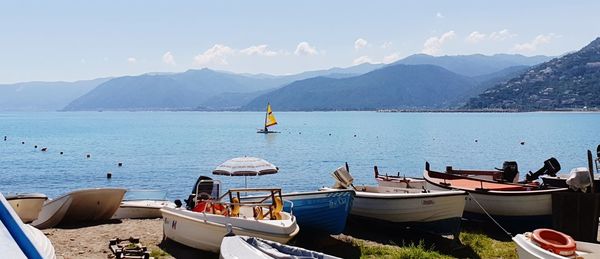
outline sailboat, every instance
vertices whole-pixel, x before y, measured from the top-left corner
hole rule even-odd
[[[268,103],[265,117],[265,121],[264,128],[262,129],[258,129],[257,133],[262,133],[266,134],[271,133],[278,133],[280,132],[274,131],[270,131],[268,128],[268,127],[276,125],[277,123],[276,119],[272,111],[270,104]]]

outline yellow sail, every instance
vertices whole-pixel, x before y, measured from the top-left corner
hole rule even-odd
[[[267,109],[267,111],[265,123],[265,127],[269,127],[277,124],[276,118],[272,112],[272,110],[270,104],[268,104]]]

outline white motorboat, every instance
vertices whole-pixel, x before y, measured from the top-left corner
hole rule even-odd
[[[29,223],[37,219],[43,205],[46,200],[48,199],[46,195],[39,193],[18,193],[14,194],[7,194],[5,197],[6,199],[13,208],[20,218],[24,223]]]
[[[568,190],[565,188],[548,188],[534,184],[517,184],[510,181],[501,182],[493,180],[488,180],[470,177],[465,174],[461,174],[459,170],[452,170],[452,173],[445,173],[433,171],[429,169],[429,165],[427,162],[424,174],[426,180],[429,188],[441,190],[452,190],[454,189],[466,191],[469,195],[465,209],[465,217],[471,219],[484,220],[488,219],[486,211],[503,225],[514,230],[530,230],[537,227],[543,227],[551,225],[552,217],[552,193]]]
[[[128,190],[125,195],[125,197],[117,210],[112,217],[112,219],[129,219],[159,218],[162,216],[160,209],[164,207],[176,208],[175,203],[167,200],[167,194],[165,191],[155,190]]]
[[[511,239],[516,243],[517,253],[520,259],[553,259],[576,258],[586,259],[589,258],[600,258],[600,244],[575,241],[571,238],[557,231],[546,229],[538,229],[533,232],[527,232],[523,234],[518,234]],[[539,235],[540,231],[555,232],[551,235],[547,235],[546,237]],[[540,242],[539,237],[546,240]]]
[[[351,211],[351,215],[369,219],[387,222],[410,227],[430,232],[441,234],[448,234],[457,235],[460,230],[460,224],[465,204],[466,191],[450,190],[443,191],[437,190],[429,190],[413,188],[402,188],[378,186],[356,186],[352,185],[353,179],[350,175],[345,167],[340,167],[332,174],[336,180],[335,188],[347,188],[352,186],[355,191],[355,196]]]
[[[46,201],[39,215],[38,219],[32,222],[33,225],[40,229],[53,227],[61,223],[89,222],[106,220],[111,218],[119,207],[125,193],[127,189],[119,188],[92,188],[90,189],[83,189],[74,191],[51,200]]]
[[[0,227],[0,253],[3,258],[14,258],[18,259],[23,258],[40,258],[49,259],[56,258],[54,248],[48,238],[39,230],[29,225],[23,223],[15,211],[1,193],[0,196],[0,222],[2,223]]]
[[[220,251],[220,259],[253,258],[262,258],[266,259],[279,258],[298,258],[333,259],[340,259],[337,257],[314,251],[313,251],[298,247],[290,246],[275,242],[259,238],[253,237],[233,235],[228,233],[222,240]]]
[[[236,233],[243,235],[257,237],[282,243],[286,243],[300,231],[293,214],[283,212],[283,202],[280,189],[232,189],[219,198],[202,197],[208,193],[197,191],[194,200],[195,205],[192,211],[185,208],[172,208],[166,207],[161,209],[163,219],[163,229],[164,237],[185,245],[205,251],[218,252],[224,235],[227,234],[226,224],[231,224]],[[240,193],[266,193],[270,193],[265,200],[257,202],[240,202]],[[222,201],[229,196],[229,202]],[[201,180],[200,184],[206,183]],[[270,204],[267,199],[271,200]]]

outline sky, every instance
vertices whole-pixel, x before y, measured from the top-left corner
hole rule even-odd
[[[28,81],[70,81],[112,76],[135,75],[151,72],[181,72],[191,69],[207,68],[243,73],[290,74],[333,67],[346,67],[365,62],[376,63],[389,63],[413,54],[448,55],[515,53],[528,56],[537,55],[555,56],[580,49],[600,35],[600,1],[512,1],[311,1],[122,1],[0,1],[0,84]]]

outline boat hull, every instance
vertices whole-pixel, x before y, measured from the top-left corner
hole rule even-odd
[[[388,222],[398,225],[411,227],[430,232],[441,234],[457,234],[460,229],[460,222],[465,205],[465,192],[459,191],[449,191],[433,193],[414,193],[403,195],[394,194],[386,195],[372,195],[357,190],[353,203],[351,211],[351,215],[361,218]]]
[[[353,190],[331,190],[327,191],[304,192],[296,193],[288,193],[282,195],[284,199],[293,202],[293,214],[296,218],[298,223],[303,231],[320,232],[324,232],[328,234],[338,234],[344,231],[348,215],[352,206],[354,194]],[[290,204],[286,203],[284,207],[284,211],[290,212]]]
[[[141,219],[158,218],[162,217],[160,209],[165,206],[168,207],[175,208],[175,204],[171,202],[165,201],[153,201],[149,200],[147,201],[123,201],[112,217],[112,219]]]
[[[548,259],[562,259],[567,258],[550,252],[532,243],[524,234],[519,234],[512,238],[512,239],[516,245],[517,254],[520,259],[537,259],[541,258]],[[588,258],[600,258],[600,245],[598,244],[589,243],[576,241],[576,253],[578,257],[583,259]]]
[[[508,227],[512,230],[527,231],[537,228],[546,227],[550,227],[552,223],[552,193],[566,190],[564,189],[549,189],[522,191],[473,190],[469,189],[464,189],[459,186],[445,186],[440,184],[443,180],[426,177],[427,183],[427,189],[448,190],[454,189],[463,190],[469,193],[466,202],[464,217],[473,220],[490,220],[485,212],[489,213],[494,219],[500,222],[503,226]]]
[[[38,219],[31,224],[39,228],[49,228],[59,224],[70,224],[80,222],[90,222],[110,219],[118,208],[127,189],[115,188],[97,188],[95,189],[86,189],[74,191],[58,198],[54,200],[50,200],[45,203]]]
[[[336,257],[318,252],[309,250],[303,248],[285,245],[253,237],[235,235],[235,236],[224,237],[221,245],[220,254],[220,258],[225,259],[250,258],[260,258],[271,259],[275,257],[286,258],[309,258],[332,259],[340,259]]]
[[[257,220],[250,218],[227,217],[204,213],[200,213],[178,208],[162,208],[161,211],[163,219],[163,229],[164,237],[193,248],[218,253],[224,236],[227,234],[226,225],[231,224],[235,233],[241,235],[257,237],[281,243],[286,243],[300,231],[295,219],[289,220]]]
[[[18,195],[5,196],[9,203],[24,223],[29,223],[37,219],[40,212],[44,203],[47,199],[46,195],[40,194],[16,194]]]
[[[56,258],[55,251],[49,239],[39,230],[29,225],[24,224],[3,195],[0,194],[0,252],[3,258]]]

